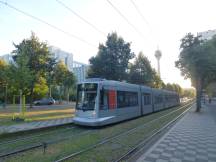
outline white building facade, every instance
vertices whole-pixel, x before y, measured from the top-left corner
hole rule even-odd
[[[78,62],[73,60],[73,54],[62,50],[61,49],[56,47],[50,46],[49,49],[50,51],[54,56],[57,60],[58,61],[63,61],[69,70],[70,71],[72,71],[76,77],[77,81],[77,82],[81,82],[85,80],[87,75],[88,65],[83,63]]]

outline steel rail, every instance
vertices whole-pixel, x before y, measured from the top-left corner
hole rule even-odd
[[[169,113],[159,117],[159,118],[154,119],[142,125],[140,125],[134,128],[128,130],[122,133],[120,133],[116,135],[105,138],[99,142],[84,149],[77,152],[75,152],[58,160],[54,161],[57,162],[61,162],[67,160],[83,153],[93,149],[108,142],[121,136],[127,134],[131,133],[131,132],[136,130],[142,127],[145,127],[154,122],[169,115],[174,113],[175,112],[180,110],[193,104],[193,102],[189,102],[191,103],[188,103],[182,106],[176,110],[175,110],[171,112],[169,112]]]
[[[53,131],[45,133],[41,133],[36,135],[32,135],[27,137],[24,137],[8,141],[2,142],[1,141],[0,146],[8,144],[11,144],[22,141],[31,140],[41,136],[47,135],[55,133],[57,133],[60,131],[58,130],[53,130]],[[73,127],[66,127],[66,129],[62,131],[61,132],[61,133],[69,131],[72,129],[77,128],[75,126]]]
[[[78,136],[89,133],[92,130],[85,130],[87,131],[83,131],[79,133],[75,134],[72,135],[67,137],[61,138],[57,140],[53,140],[44,142],[36,142],[40,144],[36,144],[32,146],[23,148],[15,151],[0,155],[0,158],[2,158],[13,155],[24,152],[38,148],[42,147],[46,148],[48,145],[57,143],[62,141],[69,140],[70,138]]]
[[[192,107],[194,105],[191,105],[190,108],[187,109],[175,118],[169,122],[164,126],[158,130],[159,129],[155,129],[151,132],[147,134],[151,136],[148,137],[140,143],[137,145],[133,147],[125,154],[118,159],[112,162],[119,162],[125,160],[131,159],[131,157],[128,157],[135,152],[135,153],[139,153],[137,152],[142,149],[150,140],[160,133],[164,131],[164,130],[172,125],[185,115]],[[154,132],[155,130],[157,132]],[[152,134],[153,131],[154,133]]]

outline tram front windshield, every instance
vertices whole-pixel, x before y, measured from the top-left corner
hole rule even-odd
[[[95,102],[97,94],[97,87],[98,87],[96,83],[87,83],[83,84],[78,84],[77,93],[77,102],[76,109],[85,111],[90,110],[94,110],[95,108]]]

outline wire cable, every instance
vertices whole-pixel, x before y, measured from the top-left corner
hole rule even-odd
[[[106,36],[106,34],[100,30],[94,25],[84,18],[74,11],[64,3],[62,1],[58,0],[56,0],[57,2],[72,13],[79,18],[84,22],[90,26],[98,32],[104,36]]]
[[[131,0],[131,2],[141,17],[146,24],[149,25],[149,23],[146,19],[141,12],[138,7],[133,0]]]
[[[117,7],[114,6],[113,3],[112,4],[110,0],[107,0],[107,1],[114,10],[128,23],[138,34],[144,37],[142,33],[128,20],[127,17],[124,16]]]
[[[23,14],[31,18],[36,20],[49,26],[55,29],[56,30],[57,30],[67,35],[68,36],[69,36],[78,40],[81,42],[82,42],[92,47],[97,48],[97,46],[92,44],[85,40],[77,36],[63,30],[43,20],[28,13],[17,8],[10,4],[6,2],[0,1],[0,3],[5,5],[12,9],[17,11],[18,12]]]
[[[133,0],[130,0],[132,4],[140,16],[144,22],[144,23],[148,25],[149,29],[153,36],[157,41],[158,42],[157,38],[152,30],[151,26],[140,10],[136,4]],[[157,42],[157,44],[158,44],[158,43]]]

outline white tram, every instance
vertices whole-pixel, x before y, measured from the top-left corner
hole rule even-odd
[[[101,126],[137,117],[154,112],[181,104],[177,93],[165,90],[161,90],[148,87],[116,81],[100,79],[89,79],[84,82],[78,84],[77,89],[77,100],[76,107],[75,116],[73,120],[75,124],[90,126]]]

